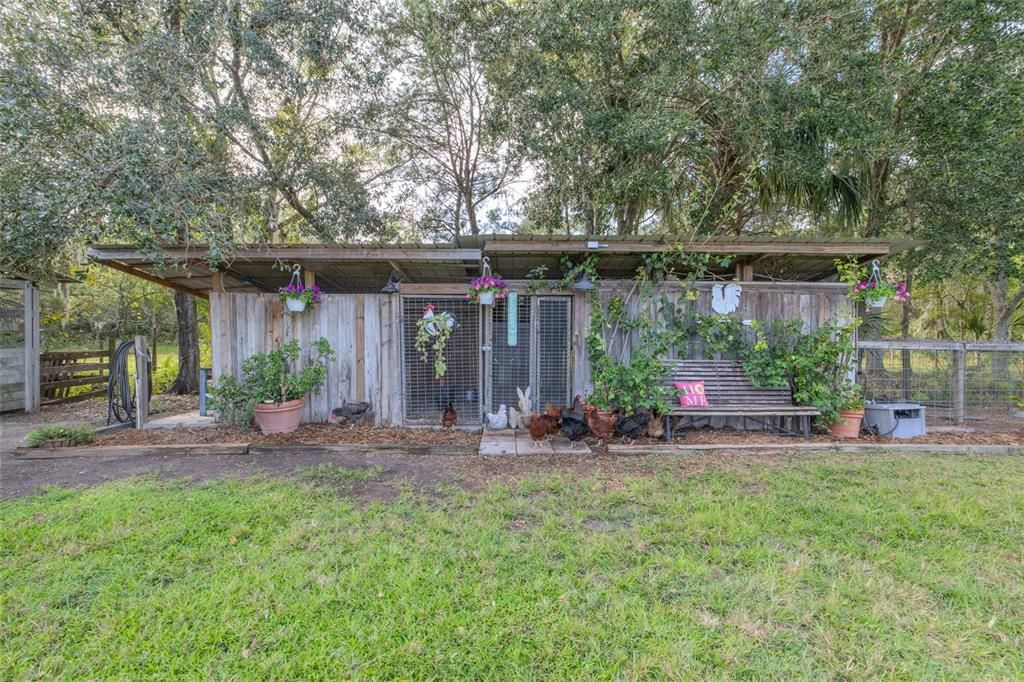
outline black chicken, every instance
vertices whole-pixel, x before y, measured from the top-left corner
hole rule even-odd
[[[582,408],[582,402],[581,397],[577,396],[571,408],[563,408],[560,413],[561,421],[561,432],[570,442],[570,447],[574,447],[576,442],[580,440],[591,432],[585,420],[585,415]]]
[[[351,403],[347,401],[343,400],[342,406],[332,410],[331,414],[330,421],[339,425],[356,425],[370,415],[370,404],[364,401]]]
[[[620,415],[620,417],[615,424],[615,430],[618,435],[628,439],[635,440],[646,435],[647,426],[653,417],[651,411],[645,408],[639,408],[634,414],[627,416]]]

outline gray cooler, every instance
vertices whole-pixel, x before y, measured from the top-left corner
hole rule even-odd
[[[886,436],[894,438],[912,438],[926,433],[925,416],[925,407],[916,403],[877,403],[866,405],[863,421],[864,426],[872,428],[881,436]]]

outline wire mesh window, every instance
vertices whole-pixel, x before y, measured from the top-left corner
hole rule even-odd
[[[477,425],[481,424],[479,359],[480,355],[480,306],[461,296],[402,296],[403,359],[405,400],[405,418],[407,422],[440,425],[441,413],[450,401],[458,413],[458,424],[463,425]],[[425,362],[415,348],[417,325],[427,304],[434,304],[436,313],[448,312],[455,320],[455,327],[447,343],[445,354],[447,370],[442,380],[435,379],[434,354],[430,349]]]
[[[509,313],[507,301],[497,301],[493,309],[492,409],[497,409],[499,405],[518,405],[517,388],[532,387],[531,396],[535,410],[540,410],[546,402],[560,406],[568,404],[570,380],[570,349],[571,301],[565,297],[518,296],[517,310],[518,331],[515,345],[509,345]]]

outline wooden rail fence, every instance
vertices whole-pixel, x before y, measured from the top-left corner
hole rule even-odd
[[[108,379],[110,359],[113,353],[113,342],[107,349],[63,352],[45,352],[40,354],[40,390],[43,404],[65,403],[105,395]],[[86,390],[76,390],[83,386]]]

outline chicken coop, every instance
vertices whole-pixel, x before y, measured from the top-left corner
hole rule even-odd
[[[743,321],[802,320],[807,329],[852,315],[845,285],[835,282],[834,259],[852,257],[864,262],[886,256],[902,247],[884,240],[820,240],[768,237],[739,239],[709,238],[685,244],[654,236],[579,238],[543,235],[480,235],[445,244],[317,246],[294,245],[237,247],[231,262],[215,268],[206,263],[202,247],[167,246],[158,260],[129,246],[91,246],[91,258],[108,266],[209,300],[214,376],[239,375],[244,359],[295,337],[305,349],[320,336],[328,339],[336,353],[321,393],[307,398],[303,421],[325,421],[343,401],[369,401],[377,425],[435,426],[448,403],[458,412],[459,426],[480,427],[484,413],[517,404],[517,389],[531,388],[534,406],[569,404],[575,394],[587,395],[592,388],[586,341],[593,309],[632,287],[633,277],[645,257],[671,249],[720,255],[685,299],[681,282],[671,279],[658,284],[641,306],[649,306],[653,314],[668,301],[707,314],[717,311]],[[427,307],[453,321],[445,349],[446,372],[437,378],[430,349],[424,357],[416,346],[417,326]],[[297,264],[307,285],[315,283],[324,293],[322,300],[301,313],[288,313],[276,290],[287,284]],[[485,259],[508,283],[510,296],[489,306],[472,302],[468,295],[470,279],[480,275]],[[594,281],[560,282],[575,264],[593,256]],[[729,284],[732,307],[723,313],[719,306],[723,284]],[[628,355],[628,346],[615,351]]]

